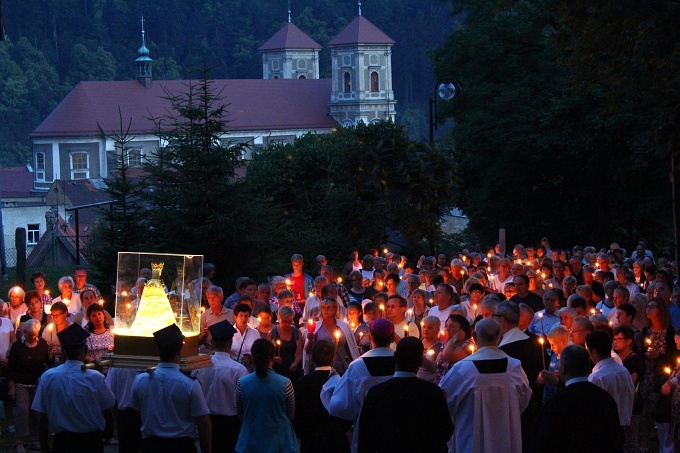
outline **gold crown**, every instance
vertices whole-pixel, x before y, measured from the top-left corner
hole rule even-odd
[[[162,262],[158,263],[151,263],[152,270],[158,270],[162,271],[164,266],[164,263]]]

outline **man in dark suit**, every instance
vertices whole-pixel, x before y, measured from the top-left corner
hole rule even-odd
[[[328,380],[335,353],[335,346],[329,341],[317,341],[312,348],[312,361],[316,367],[314,372],[298,379],[294,384],[296,403],[295,417],[293,421],[294,428],[301,441],[301,453],[324,452],[341,452],[345,453],[350,451],[349,441],[346,433],[352,422],[331,416],[321,403],[320,394],[322,387]]]
[[[423,345],[416,337],[405,337],[397,345],[395,356],[396,360],[396,371],[393,378],[370,389],[367,394],[360,414],[358,452],[411,452],[415,451],[442,452],[447,451],[447,443],[453,432],[453,425],[443,391],[436,385],[419,379],[416,374],[422,363],[423,355]],[[427,422],[422,422],[425,413]]]
[[[570,345],[562,351],[560,359],[560,379],[567,385],[545,403],[537,428],[535,443],[535,452],[567,452],[582,451],[615,452],[623,451],[624,436],[619,424],[617,404],[609,393],[587,380],[590,367],[590,358],[588,352],[582,346]]]

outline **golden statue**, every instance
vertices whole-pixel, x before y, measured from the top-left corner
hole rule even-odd
[[[136,336],[152,336],[153,333],[176,322],[172,307],[164,289],[163,283],[160,278],[163,269],[164,263],[152,263],[152,278],[146,283],[140,300],[135,319],[130,328],[130,334]]]

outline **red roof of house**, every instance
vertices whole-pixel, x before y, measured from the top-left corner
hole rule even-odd
[[[352,22],[347,25],[344,29],[328,42],[328,46],[335,46],[353,44],[395,44],[395,41],[388,36],[364,17],[358,15]]]
[[[190,84],[197,86],[199,82],[194,80],[155,81],[150,88],[144,88],[137,80],[129,81],[85,81],[79,83],[32,133],[32,138],[60,136],[107,135],[120,131],[119,107],[125,129],[132,118],[129,134],[153,133],[157,129],[151,118],[159,118],[167,115],[170,108],[166,90],[173,95],[180,95],[187,92]],[[245,131],[249,130],[314,129],[333,128],[338,124],[329,114],[328,106],[331,96],[331,79],[229,79],[231,80],[212,80],[212,87],[221,97],[229,112],[227,130]]]
[[[34,176],[32,172],[31,173],[26,166],[20,167],[0,168],[0,180],[1,198],[19,198],[30,197],[33,187]]]
[[[321,45],[311,38],[292,23],[288,22],[258,49],[260,51],[286,49],[322,49]]]

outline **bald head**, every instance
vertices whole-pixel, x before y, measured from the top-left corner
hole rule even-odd
[[[489,346],[498,346],[501,334],[501,327],[495,320],[486,318],[481,320],[475,324],[475,331],[477,339],[476,340],[478,347]]]

